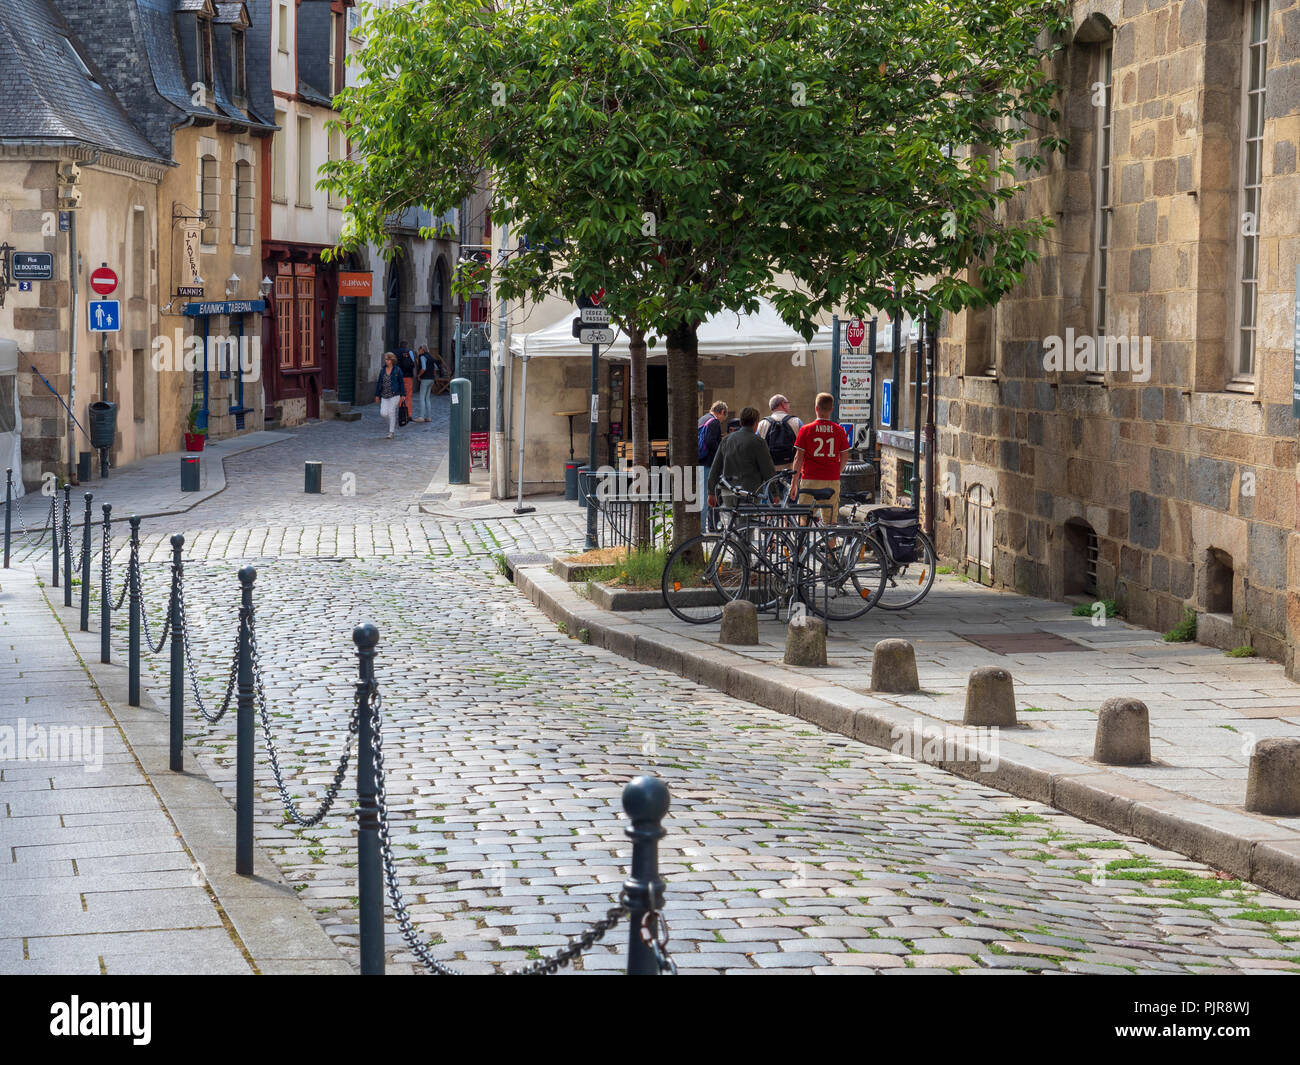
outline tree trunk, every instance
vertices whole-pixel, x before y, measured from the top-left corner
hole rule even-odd
[[[652,464],[648,434],[647,353],[644,329],[634,325],[628,325],[630,360],[630,369],[628,385],[631,411],[630,438],[632,467],[649,469]],[[636,518],[633,531],[633,548],[638,549],[651,545],[651,505],[643,507],[638,506],[635,511]]]
[[[705,489],[698,481],[697,425],[698,421],[698,358],[697,335],[698,322],[682,321],[667,332],[666,339],[668,367],[669,435],[669,459],[674,472],[673,539],[674,548],[700,533],[700,495]]]

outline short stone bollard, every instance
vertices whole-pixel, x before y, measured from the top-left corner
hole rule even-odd
[[[1275,816],[1300,816],[1300,737],[1273,737],[1259,740],[1255,745],[1249,765],[1245,810]]]
[[[871,687],[872,691],[903,693],[919,691],[919,682],[913,646],[905,640],[892,638],[878,641],[873,649]]]
[[[1094,747],[1094,760],[1109,765],[1142,765],[1151,763],[1148,707],[1141,701],[1133,698],[1113,697],[1105,700],[1099,710]]]
[[[783,661],[786,665],[812,667],[827,666],[826,644],[827,628],[823,620],[807,615],[801,615],[792,619],[787,626],[787,637]]]
[[[972,670],[968,679],[963,724],[968,726],[991,727],[1012,727],[1018,724],[1015,705],[1013,676],[1004,668],[995,666],[982,666]]]
[[[758,622],[756,604],[747,600],[733,600],[723,606],[719,642],[724,644],[751,645],[758,645]]]

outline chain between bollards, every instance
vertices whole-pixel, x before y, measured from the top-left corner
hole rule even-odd
[[[142,606],[139,573],[139,539],[140,517],[133,515],[129,517],[130,533],[130,548],[127,577],[129,606],[128,639],[128,705],[134,707],[140,706],[140,631]]]
[[[374,670],[375,649],[379,640],[379,631],[375,625],[367,623],[356,627],[352,636],[357,649],[359,675],[356,697],[362,707],[358,732],[357,786],[358,802],[358,893],[361,971],[363,975],[383,975],[385,971],[383,878],[380,836],[380,819],[375,772],[373,724],[370,709],[371,698],[376,689]]]
[[[101,663],[109,663],[111,659],[110,637],[111,633],[111,612],[112,608],[110,582],[111,544],[111,504],[104,503],[102,507],[103,525],[103,544],[101,558]]]
[[[633,845],[630,875],[624,885],[624,895],[629,912],[628,975],[659,975],[661,971],[647,915],[654,914],[656,926],[663,906],[664,881],[658,877],[658,841],[666,834],[661,822],[669,810],[670,798],[666,785],[655,776],[637,776],[624,787],[622,798],[624,809],[632,824],[624,830]]]
[[[85,508],[83,526],[82,556],[80,564],[81,582],[80,605],[80,631],[85,632],[89,631],[90,581],[92,518],[92,493],[84,493]]]
[[[6,490],[4,528],[4,549],[3,568],[10,569],[11,539],[11,527],[13,495],[12,468],[6,468]]]
[[[72,604],[72,562],[71,539],[71,486],[68,482],[63,485],[64,494],[63,517],[63,531],[64,561],[63,565],[64,579],[64,606],[70,608]]]
[[[256,568],[243,567],[237,574],[242,587],[238,652],[237,684],[236,874],[253,875],[254,769],[254,688],[250,636],[251,619],[253,607],[253,587],[256,577]]]
[[[171,595],[169,602],[169,612],[171,631],[169,693],[170,698],[169,715],[170,770],[179,772],[183,769],[184,668],[184,651],[180,600],[181,584],[183,535],[177,534],[170,537],[173,550]]]

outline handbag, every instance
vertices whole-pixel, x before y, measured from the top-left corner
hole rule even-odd
[[[405,398],[399,403],[398,416],[398,426],[405,426],[410,422],[411,418],[409,410]]]

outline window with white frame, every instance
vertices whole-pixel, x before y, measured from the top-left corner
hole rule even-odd
[[[1264,120],[1268,33],[1270,0],[1248,0],[1243,84],[1242,139],[1240,163],[1237,310],[1236,354],[1233,379],[1238,382],[1250,381],[1254,376],[1256,367],[1259,245]]]
[[[204,216],[205,228],[203,229],[201,241],[204,246],[215,246],[218,240],[219,224],[219,170],[218,161],[213,155],[204,155],[200,161],[200,209]]]
[[[272,139],[272,199],[278,202],[286,202],[287,196],[286,159],[287,113],[277,109],[274,113],[274,121],[278,128]]]
[[[332,162],[340,159],[341,134],[337,129],[331,128],[328,134],[328,159]],[[339,209],[342,205],[335,190],[331,187],[328,193],[328,204],[330,208]]]
[[[236,246],[248,248],[253,244],[254,185],[253,180],[253,167],[249,162],[241,160],[236,164],[235,217]]]
[[[290,37],[289,18],[289,3],[281,1],[277,6],[277,44],[279,52],[288,54],[290,50],[289,41]]]

